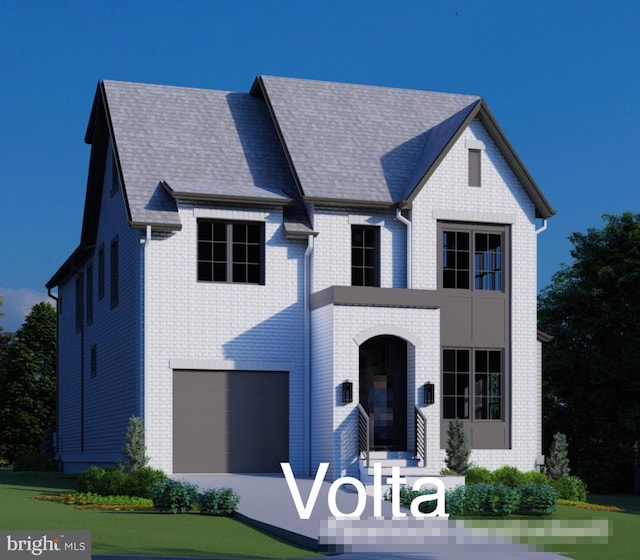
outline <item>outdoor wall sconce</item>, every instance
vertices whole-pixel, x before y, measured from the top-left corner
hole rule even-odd
[[[353,386],[352,382],[348,381],[344,381],[342,384],[342,403],[345,404],[351,403],[353,400]]]
[[[429,405],[434,404],[435,400],[435,388],[433,383],[428,382],[424,384],[423,389],[423,405]]]

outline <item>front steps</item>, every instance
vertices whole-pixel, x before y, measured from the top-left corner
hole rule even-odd
[[[420,465],[420,461],[412,456],[412,452],[394,451],[370,451],[369,467],[367,467],[363,459],[359,459],[359,479],[364,483],[368,494],[373,494],[374,474],[374,463],[380,463],[382,468],[382,490],[383,494],[391,486],[385,482],[392,474],[392,467],[396,466],[400,468],[400,476],[406,479],[406,486],[412,486],[418,479],[426,477],[437,478],[443,481],[447,490],[454,488],[464,483],[464,476],[443,476],[439,474],[428,472],[426,468]]]

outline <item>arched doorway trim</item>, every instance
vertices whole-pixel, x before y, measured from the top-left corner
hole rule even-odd
[[[392,335],[404,339],[415,347],[419,346],[420,342],[420,338],[413,332],[408,329],[394,325],[379,325],[368,328],[356,335],[353,339],[357,346],[361,346],[366,341],[377,336],[384,335]]]
[[[404,338],[385,332],[385,334],[375,336],[368,339],[359,346],[359,403],[369,416],[370,438],[370,449],[382,451],[407,451],[407,419],[408,373],[407,368],[409,343]]]

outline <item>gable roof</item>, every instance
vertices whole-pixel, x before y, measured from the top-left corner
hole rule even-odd
[[[113,81],[99,82],[85,138],[92,145],[81,244],[46,286],[55,286],[79,258],[85,258],[95,244],[108,142],[112,143],[129,222],[134,227],[152,226],[170,231],[181,228],[175,199],[285,206],[284,225],[288,235],[312,234],[303,202],[367,206],[408,206],[473,118],[481,121],[535,205],[538,217],[547,218],[555,213],[502,132],[483,99],[476,96],[267,76],[257,76],[249,93],[242,93]]]
[[[248,94],[188,88],[106,81],[101,84],[130,212],[130,220],[134,226],[152,223],[168,225],[177,223],[174,204],[169,201],[163,189],[172,197],[181,198],[225,200],[243,200],[254,203],[288,204],[291,200],[289,193],[295,192],[293,181],[264,103]]]
[[[381,87],[264,76],[256,78],[251,94],[263,96],[268,104],[293,168],[300,188],[306,200],[315,201],[356,202],[368,204],[392,205],[404,200],[412,188],[411,180],[420,161],[424,159],[425,144],[431,130],[457,113],[469,111],[480,101],[480,97]]]
[[[476,96],[267,76],[258,76],[250,93],[266,100],[286,153],[299,189],[305,200],[312,202],[389,206],[411,202],[468,124],[476,117],[480,119],[536,206],[538,217],[547,218],[555,213],[511,146],[482,98]]]

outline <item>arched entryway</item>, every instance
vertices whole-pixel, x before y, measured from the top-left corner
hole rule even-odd
[[[369,339],[360,345],[359,356],[359,401],[369,415],[371,432],[371,450],[403,451],[407,449],[407,342],[399,337],[388,335],[380,335]]]

